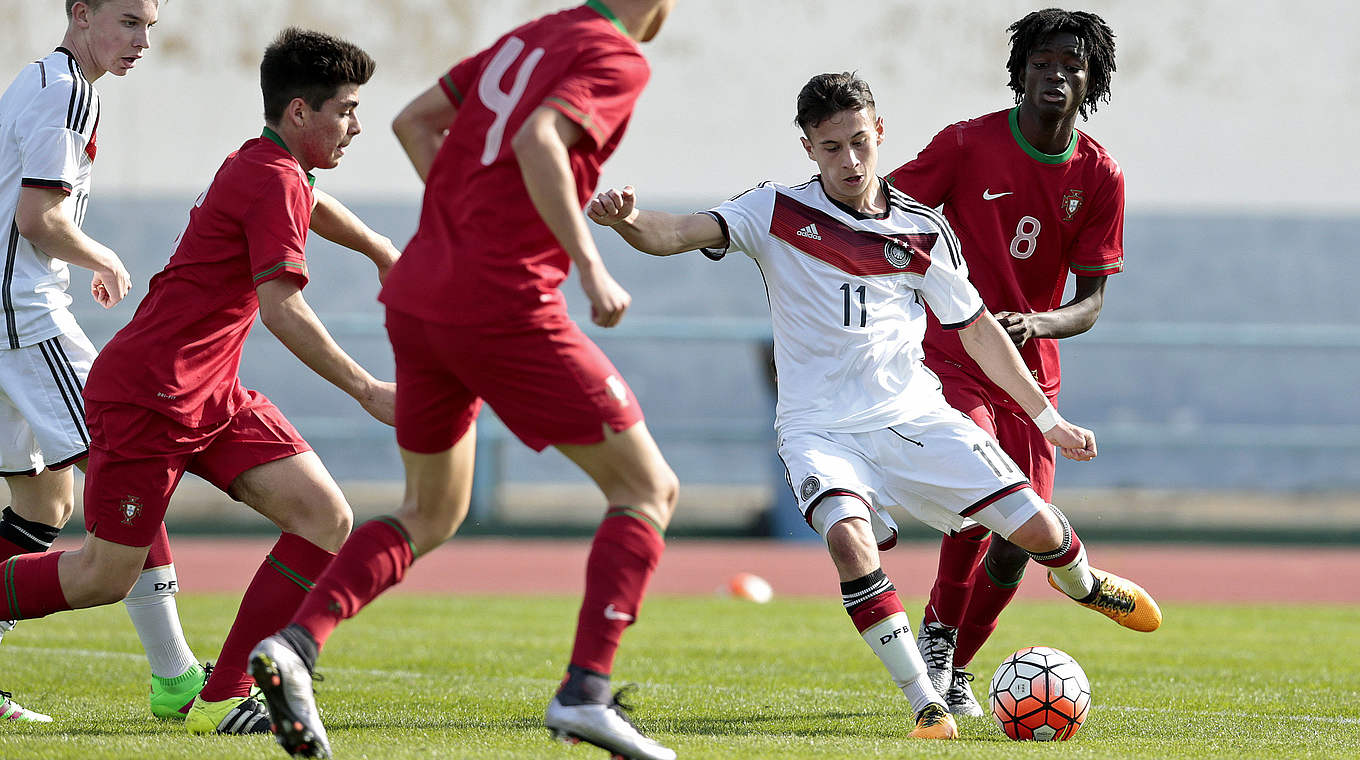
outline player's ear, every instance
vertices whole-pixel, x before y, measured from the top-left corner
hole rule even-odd
[[[816,160],[813,154],[813,147],[811,142],[805,137],[800,137],[800,141],[806,152],[809,159]]]
[[[884,122],[882,117],[876,117],[875,122],[875,131],[877,135],[877,144],[881,145],[884,139]]]
[[[286,107],[284,111],[284,118],[291,120],[294,126],[299,127],[305,126],[307,116],[312,110],[303,98],[298,97],[291,100]]]

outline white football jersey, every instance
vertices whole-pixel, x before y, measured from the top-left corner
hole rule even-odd
[[[882,182],[888,201],[887,212],[873,217],[860,214],[826,196],[818,178],[793,188],[767,182],[707,212],[717,218],[727,237],[727,249],[703,251],[709,258],[718,259],[729,250],[743,251],[756,262],[764,278],[772,318],[778,386],[776,429],[782,434],[800,430],[854,432],[877,430],[914,419],[931,410],[946,406],[937,377],[924,366],[922,345],[928,305],[946,327],[964,327],[980,316],[985,306],[969,280],[957,239],[943,216]]]
[[[4,249],[3,278],[0,282],[0,304],[3,308],[3,335],[0,339],[0,349],[13,349],[36,344],[63,333],[79,330],[68,308],[72,298],[67,294],[70,276],[66,262],[51,258],[19,234],[14,218],[22,187],[49,188],[68,194],[62,208],[78,225],[83,222],[89,195],[99,113],[99,98],[92,84],[87,81],[73,55],[61,48],[24,68],[0,98],[0,225],[0,243]]]

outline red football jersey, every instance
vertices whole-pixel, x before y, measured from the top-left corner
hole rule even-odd
[[[570,269],[570,258],[537,214],[526,188],[510,142],[528,116],[541,105],[556,109],[583,128],[583,137],[568,150],[580,205],[593,195],[603,162],[613,153],[624,133],[635,102],[649,78],[650,70],[638,47],[604,5],[593,2],[541,18],[511,31],[488,49],[455,65],[439,82],[458,112],[430,170],[418,230],[385,282],[380,299],[387,306],[435,323],[470,325],[530,321],[565,304],[558,288]]]
[[[1042,154],[1025,140],[1016,123],[1016,108],[948,126],[913,160],[887,176],[892,184],[928,206],[940,206],[960,239],[971,279],[990,311],[1041,312],[1060,307],[1068,272],[1088,277],[1121,272],[1123,255],[1124,185],[1121,167],[1095,140],[1076,130],[1065,154]],[[993,397],[1014,406],[1008,396],[989,382],[963,348],[955,331],[943,330],[931,314],[924,345],[927,365],[945,360],[960,367],[994,389]],[[1044,392],[1052,398],[1059,392],[1061,372],[1057,340],[1036,338],[1019,351]]]
[[[273,132],[266,128],[264,136],[249,141],[227,157],[208,189],[199,197],[167,266],[150,281],[149,291],[130,322],[113,337],[93,364],[84,393],[91,400],[126,403],[147,407],[191,428],[228,420],[247,398],[238,377],[242,346],[259,310],[255,287],[275,277],[291,276],[305,286],[307,279],[305,244],[313,207],[312,180]]]

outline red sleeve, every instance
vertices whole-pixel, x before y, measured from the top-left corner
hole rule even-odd
[[[952,182],[958,171],[958,155],[961,150],[962,133],[957,127],[951,126],[938,133],[916,158],[893,171],[886,177],[893,186],[927,206],[937,207],[947,202],[952,194]]]
[[[577,63],[568,71],[544,101],[544,105],[553,107],[581,126],[597,150],[606,145],[619,128],[627,122],[636,101],[649,79],[650,69],[645,59],[633,49],[617,49]]]
[[[313,203],[313,197],[309,185],[294,165],[291,175],[285,172],[274,173],[262,182],[260,191],[250,206],[243,221],[250,261],[250,268],[254,286],[281,276],[291,276],[299,279],[302,287],[308,282],[305,247]]]
[[[473,86],[483,53],[465,59],[457,64],[439,79],[439,84],[452,103],[457,107],[461,107],[468,94]]]
[[[1086,212],[1088,218],[1073,243],[1070,270],[1078,276],[1094,276],[1114,274],[1122,271],[1123,251],[1124,201],[1124,177],[1118,165],[1111,160],[1112,170],[1106,182],[1090,200],[1092,205]]]

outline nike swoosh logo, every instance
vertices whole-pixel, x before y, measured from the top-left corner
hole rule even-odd
[[[989,189],[985,189],[982,196],[984,200],[992,200],[1013,194],[1013,191],[1004,192],[992,194]]]
[[[603,613],[605,618],[610,620],[627,621],[634,621],[635,617],[630,614],[616,610],[612,603],[605,608]]]

